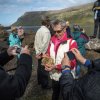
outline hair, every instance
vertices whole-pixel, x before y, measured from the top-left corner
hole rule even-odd
[[[48,16],[42,16],[41,20],[41,24],[45,26],[50,26],[50,20]]]
[[[80,31],[80,26],[76,24],[74,25],[73,26],[74,31]]]
[[[69,26],[69,21],[66,21],[66,26]]]
[[[57,19],[52,22],[53,27],[59,24],[60,24],[62,28],[66,27],[66,22],[63,20],[59,20]]]
[[[13,34],[13,32],[17,33],[17,28],[14,26],[11,27],[11,31]]]

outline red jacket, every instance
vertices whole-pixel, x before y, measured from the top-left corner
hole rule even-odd
[[[77,48],[77,44],[76,41],[71,38],[67,38],[67,36],[65,32],[64,34],[60,40],[55,36],[57,35],[55,35],[51,38],[47,51],[47,55],[48,53],[50,57],[53,58],[56,64],[56,67],[60,72],[61,68],[61,62],[64,56],[64,52],[68,52],[69,51],[73,48]],[[76,59],[75,59],[71,61],[71,68],[72,70],[75,66],[76,68]],[[57,58],[58,59],[60,59],[56,57],[62,57],[61,58],[59,62],[59,63],[56,63],[57,62],[56,59]],[[63,53],[61,56],[60,54],[62,53],[63,51]],[[63,50],[64,49],[66,50]],[[60,50],[60,53],[59,52]]]

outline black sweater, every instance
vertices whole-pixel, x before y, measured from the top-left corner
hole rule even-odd
[[[74,80],[73,76],[72,76],[71,72],[67,72],[63,74],[62,75],[60,80],[61,90],[63,96],[63,100],[99,100],[100,98],[100,58],[99,61],[98,59],[99,63],[95,64],[95,67],[91,65],[89,65],[91,69],[89,71],[86,75],[78,80]]]
[[[28,54],[21,54],[19,61],[19,63],[17,67],[16,71],[14,75],[8,75],[5,71],[2,66],[8,62],[12,57],[9,57],[7,53],[8,52],[3,52],[5,53],[0,54],[0,100],[15,100],[15,98],[18,98],[22,96],[23,95],[29,80],[31,75],[32,67],[32,60],[31,56],[27,55]]]

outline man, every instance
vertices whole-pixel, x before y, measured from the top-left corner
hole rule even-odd
[[[35,36],[35,43],[34,44],[36,53],[36,57],[38,60],[38,67],[37,72],[38,84],[40,84],[43,89],[49,88],[48,85],[48,72],[43,69],[45,68],[41,65],[42,55],[46,53],[49,43],[51,37],[49,29],[48,29],[50,25],[50,22],[47,16],[46,19],[44,16],[42,19],[42,27],[41,25],[40,30],[39,28]]]
[[[59,79],[61,75],[61,62],[64,56],[64,53],[70,51],[70,49],[75,48],[77,48],[77,43],[73,40],[72,39],[67,37],[66,30],[66,22],[61,20],[56,20],[52,23],[53,27],[52,25],[55,34],[52,36],[47,52],[47,56],[48,54],[54,61],[54,65],[45,65],[45,70],[49,71],[50,72],[50,76],[52,80],[52,87],[53,89],[52,100],[57,100],[59,99],[60,89]],[[72,60],[71,61],[71,66],[73,75],[75,76],[75,72],[76,60],[74,59]],[[54,72],[53,74],[53,70],[57,70]]]
[[[97,0],[94,4],[93,8],[92,9],[94,12],[94,33],[92,37],[95,38],[96,38],[96,37],[98,33],[98,37],[100,40],[100,0]]]
[[[17,50],[13,47],[9,47],[7,51],[1,54],[0,55],[0,100],[15,100],[17,98],[21,97],[23,95],[29,80],[29,79],[31,75],[32,67],[32,59],[30,55],[30,53],[26,45],[25,48],[22,49],[21,54],[19,59],[19,63],[18,63],[16,71],[14,75],[10,75],[7,73],[6,72],[3,68],[2,66],[7,63],[7,62],[13,58],[13,55],[17,54],[16,53],[15,51]]]
[[[66,21],[66,28],[67,36],[70,38],[72,38],[71,34],[71,30],[70,26],[69,21]]]
[[[77,80],[74,80],[74,79],[71,73],[70,68],[70,62],[67,55],[65,53],[64,59],[62,61],[62,75],[60,81],[61,91],[63,96],[63,100],[98,100],[100,97],[100,58],[94,61],[93,60],[93,64],[90,60],[84,58],[77,49],[73,48],[75,49],[72,49],[72,51],[74,54],[77,60],[78,60],[83,64],[89,69],[88,73],[81,78]]]

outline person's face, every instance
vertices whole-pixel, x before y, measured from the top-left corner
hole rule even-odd
[[[19,36],[23,35],[24,31],[23,29],[18,29],[18,36]]]
[[[63,29],[59,23],[58,25],[54,26],[53,29],[56,36],[56,37],[60,39],[63,35],[64,33],[64,27]]]

